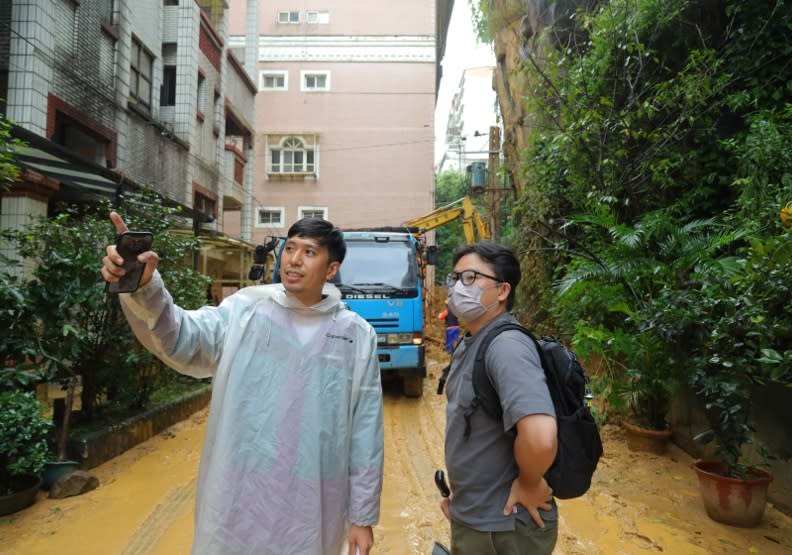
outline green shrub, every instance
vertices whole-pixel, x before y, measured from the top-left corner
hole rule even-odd
[[[6,495],[10,492],[10,481],[13,476],[34,475],[40,473],[49,454],[48,437],[52,424],[42,413],[43,408],[33,393],[16,390],[0,392],[0,495]]]
[[[22,231],[4,231],[3,236],[33,270],[26,284],[17,284],[26,295],[24,305],[36,318],[37,353],[56,369],[58,379],[66,383],[76,376],[81,378],[81,418],[90,419],[98,403],[105,399],[122,398],[137,407],[145,406],[151,391],[151,368],[159,367],[153,356],[139,346],[121,312],[118,297],[105,294],[105,285],[99,272],[106,245],[115,241],[116,232],[109,218],[110,204],[102,203],[95,207],[64,206],[55,217],[34,220]],[[164,278],[175,299],[188,308],[195,308],[206,302],[206,292],[210,279],[191,268],[192,256],[199,243],[195,237],[178,235],[172,231],[176,224],[175,209],[166,207],[161,199],[152,193],[126,199],[123,207],[117,209],[126,219],[130,228],[150,230],[155,234],[155,248],[159,255]],[[1,296],[13,293],[7,289]]]

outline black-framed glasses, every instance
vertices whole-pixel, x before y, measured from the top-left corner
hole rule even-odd
[[[491,279],[497,282],[501,283],[503,282],[499,278],[482,273],[475,270],[469,270],[471,269],[460,272],[452,271],[446,277],[446,285],[449,287],[453,287],[460,279],[464,286],[469,286],[473,284],[479,276]]]

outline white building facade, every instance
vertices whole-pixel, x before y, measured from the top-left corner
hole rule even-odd
[[[489,137],[490,127],[497,125],[498,120],[497,115],[498,111],[497,96],[492,86],[493,66],[484,66],[465,69],[454,94],[449,111],[445,134],[445,150],[438,163],[437,171],[452,170],[463,172],[487,163],[489,152]]]

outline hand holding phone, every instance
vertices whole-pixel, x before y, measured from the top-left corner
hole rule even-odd
[[[116,245],[117,252],[123,259],[123,267],[125,274],[116,281],[107,283],[107,293],[130,293],[138,289],[146,265],[137,260],[138,255],[151,249],[153,241],[153,234],[149,232],[135,231],[126,231],[118,235]]]

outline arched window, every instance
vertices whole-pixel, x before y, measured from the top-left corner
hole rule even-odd
[[[271,173],[296,174],[315,172],[315,152],[313,147],[309,147],[301,138],[292,136],[284,138],[279,145],[273,145],[271,148],[271,162],[270,169]]]

